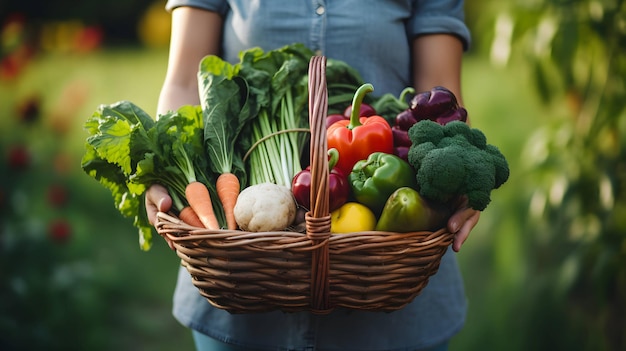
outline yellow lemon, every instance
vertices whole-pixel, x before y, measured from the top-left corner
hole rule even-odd
[[[355,202],[347,202],[339,208],[332,212],[331,213],[331,233],[345,233],[365,231],[369,231],[374,230],[376,223],[376,218],[373,212],[365,205]]]

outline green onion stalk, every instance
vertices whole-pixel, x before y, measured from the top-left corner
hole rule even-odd
[[[281,99],[275,115],[271,115],[267,109],[260,110],[257,118],[253,120],[252,130],[253,138],[256,142],[250,155],[250,185],[270,182],[290,188],[294,175],[302,170],[300,159],[306,140],[304,132],[309,130],[304,128],[301,115],[295,106],[292,90],[288,89]]]

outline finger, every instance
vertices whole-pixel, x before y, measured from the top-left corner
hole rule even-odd
[[[158,184],[150,186],[146,192],[145,202],[148,219],[151,224],[155,226],[157,212],[166,212],[170,210],[172,204],[172,200],[168,193],[166,188]]]
[[[459,206],[449,219],[447,225],[449,232],[455,233],[459,231],[466,221],[474,215],[477,211],[471,208],[464,206]]]
[[[473,210],[471,211],[462,211],[466,213],[470,213],[470,215],[463,223],[460,228],[455,234],[453,243],[452,247],[455,252],[459,252],[463,243],[468,239],[469,235],[472,230],[477,224],[479,220],[480,216],[480,211]]]
[[[170,249],[174,251],[176,251],[176,250],[173,244],[173,241],[168,239],[169,238],[166,238],[166,242],[167,242]]]
[[[170,240],[168,236],[162,234],[161,236],[166,242],[171,250],[176,251],[172,240]]]

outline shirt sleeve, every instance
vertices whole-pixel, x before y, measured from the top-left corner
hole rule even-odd
[[[229,8],[228,2],[224,0],[168,0],[165,6],[166,11],[171,11],[175,8],[185,6],[194,7],[210,11],[216,12],[223,16],[225,15]]]
[[[412,37],[425,34],[432,34],[443,33],[456,35],[463,42],[463,46],[466,51],[471,45],[471,36],[464,18],[464,0],[439,0],[435,1],[429,0],[416,0],[413,15],[408,23],[408,34]]]

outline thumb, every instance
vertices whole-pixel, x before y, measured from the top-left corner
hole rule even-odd
[[[157,212],[168,212],[172,205],[172,200],[168,193],[166,188],[160,185],[156,184],[151,186],[150,186],[146,192],[145,203],[148,219],[150,223],[154,225],[156,221]]]
[[[172,204],[172,200],[168,193],[167,189],[161,185],[156,184],[151,186],[147,191],[146,195],[146,199],[148,204],[154,206],[157,210],[162,212],[166,212],[170,210]]]
[[[158,211],[163,212],[168,212],[171,208],[172,204],[172,200],[168,193],[167,192],[163,194],[160,195],[162,195],[158,201],[157,207]]]

